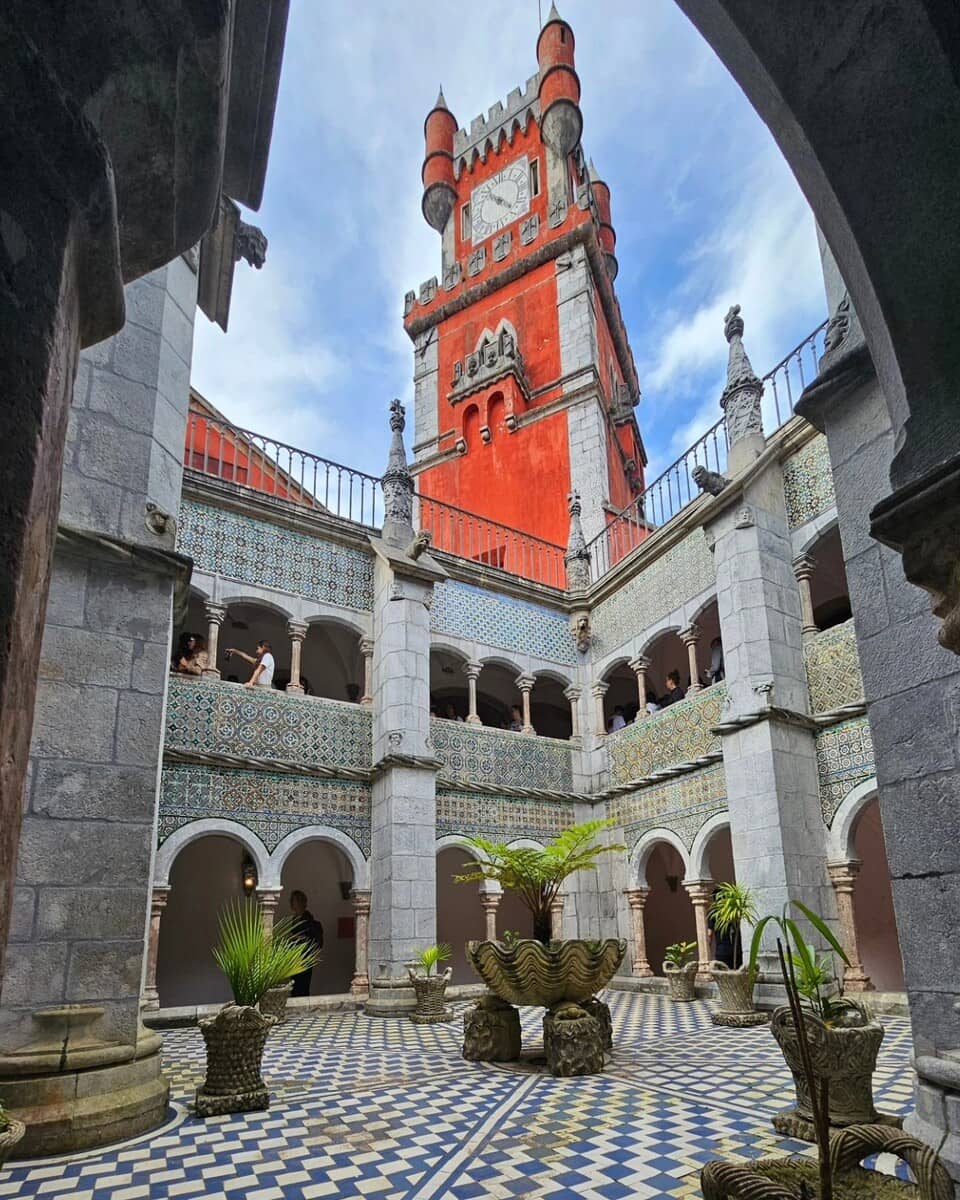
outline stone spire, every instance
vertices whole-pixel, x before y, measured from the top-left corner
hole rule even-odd
[[[390,425],[392,437],[386,470],[382,478],[384,505],[383,540],[392,545],[405,549],[413,540],[412,510],[414,483],[408,468],[403,439],[405,424],[405,409],[398,399],[394,399],[390,407]]]
[[[567,589],[571,591],[585,590],[589,587],[591,554],[587,548],[581,522],[581,499],[579,493],[575,491],[568,495],[568,506],[570,517],[570,526],[567,550],[564,557],[567,577]]]
[[[761,406],[763,383],[756,375],[742,343],[744,328],[739,305],[733,305],[726,314],[724,327],[725,337],[729,344],[727,382],[721,397],[721,407],[725,415],[730,470],[734,473],[758,456],[764,446]]]
[[[445,109],[449,111],[445,99],[441,83],[439,90],[438,96],[433,109]]]

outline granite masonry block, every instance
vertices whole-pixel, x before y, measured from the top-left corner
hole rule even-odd
[[[87,887],[43,887],[38,893],[36,930],[38,940],[81,937],[107,941],[117,939],[137,939],[143,935],[146,899],[141,888]]]
[[[63,863],[70,862],[72,886],[81,886],[142,887],[148,875],[153,830],[147,826],[100,821],[60,821],[29,815],[23,821],[18,866],[18,881],[26,886],[60,886],[64,881]]]
[[[39,668],[39,679],[122,689],[129,687],[134,646],[129,639],[80,629],[52,625],[48,620],[44,631]]]
[[[140,987],[143,951],[142,939],[99,941],[76,941],[71,944],[66,989],[70,1002],[82,1002],[106,996],[116,999],[138,996]]]
[[[35,890],[27,887],[18,886],[14,888],[9,935],[9,942],[21,942],[31,940],[33,936],[37,894]]]
[[[79,626],[83,624],[86,583],[87,576],[86,565],[82,560],[58,553],[54,558],[46,615],[46,626]]]
[[[47,759],[37,762],[35,785],[32,790],[31,806],[34,813],[60,819],[81,821],[91,819],[151,822],[155,806],[156,774],[155,764],[139,767]]]
[[[161,642],[165,647],[168,643],[171,614],[171,593],[169,585],[159,588],[156,575],[134,572],[119,572],[114,566],[111,570],[92,569],[88,579],[85,613],[87,627],[103,633],[114,633],[145,641]]]
[[[128,692],[119,695],[115,747],[115,760],[119,763],[137,766],[147,766],[156,762],[162,736],[163,722],[163,695],[150,695],[141,693]]]
[[[114,757],[114,734],[117,710],[118,694],[112,689],[42,680],[38,687],[35,707],[31,754],[40,757],[74,758],[92,762],[112,762]],[[75,719],[78,712],[85,714],[82,724]]]
[[[28,1008],[32,1011],[64,1001],[69,947],[64,943],[30,941],[13,943],[8,946],[3,983],[2,997],[4,1009]]]

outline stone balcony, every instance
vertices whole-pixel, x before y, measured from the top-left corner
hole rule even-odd
[[[431,737],[436,756],[443,761],[437,780],[448,783],[452,781],[524,789],[571,792],[573,784],[572,756],[574,748],[570,742],[437,718],[431,719]]]
[[[164,749],[190,755],[211,755],[319,767],[329,767],[364,770],[372,765],[372,711],[365,706],[323,698],[291,695],[272,689],[246,688],[238,684],[171,676],[169,683]]]
[[[711,731],[719,723],[727,693],[724,683],[718,683],[655,714],[640,717],[635,723],[607,736],[606,743],[610,759],[610,776],[612,784],[623,784],[659,773],[670,774],[668,769],[716,759],[721,753],[720,738]]]
[[[862,704],[864,700],[864,686],[860,668],[853,619],[818,633],[804,643],[804,657],[808,683],[811,714],[817,716],[853,705]]]

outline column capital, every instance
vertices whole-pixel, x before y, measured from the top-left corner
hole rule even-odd
[[[221,626],[227,614],[227,606],[211,601],[204,602],[204,613],[208,624],[212,624]]]
[[[162,887],[153,887],[151,895],[151,907],[152,911],[155,915],[159,915],[165,907],[169,898],[170,886],[164,886]]]
[[[355,914],[359,916],[369,914],[371,902],[371,893],[368,891],[358,891],[354,890],[352,894],[352,902]]]
[[[571,685],[564,689],[563,695],[572,703],[574,703],[579,700],[582,694],[582,688],[576,685]]]
[[[533,688],[535,684],[535,679],[532,675],[522,674],[516,678],[515,683],[518,689],[522,693],[529,693]]]
[[[802,554],[793,559],[792,565],[795,576],[798,580],[804,579],[809,580],[816,569],[817,565],[817,561],[810,554]]]
[[[694,880],[689,882],[684,882],[683,886],[695,906],[708,904],[713,898],[713,893],[716,886],[714,880]]]
[[[360,640],[359,646],[360,646],[361,655],[365,657],[372,655],[375,649],[375,642],[373,638],[367,638],[365,637]]]
[[[637,674],[644,673],[650,668],[652,659],[644,655],[639,655],[629,661],[628,666]]]
[[[854,859],[849,861],[828,863],[827,868],[830,879],[835,890],[852,891],[859,873],[862,866],[862,861]]]
[[[263,906],[268,907],[275,907],[279,902],[282,891],[282,889],[263,889],[257,888],[255,891],[256,900]]]
[[[636,888],[628,889],[625,892],[630,909],[642,911],[644,907],[650,891],[648,886]]]
[[[292,640],[302,642],[306,636],[309,628],[307,622],[290,620],[287,627],[288,634]]]
[[[701,636],[701,630],[695,623],[691,623],[688,627],[679,631],[678,635],[685,646],[689,646],[698,642]]]
[[[498,892],[480,892],[480,898],[481,906],[486,911],[495,911],[498,907],[501,899],[502,893]]]
[[[591,693],[596,699],[601,699],[607,694],[610,684],[604,681],[599,681],[591,684]]]
[[[483,663],[472,661],[467,661],[462,666],[462,672],[467,678],[476,680],[479,676],[483,667]]]

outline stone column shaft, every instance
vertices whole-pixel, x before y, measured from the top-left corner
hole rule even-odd
[[[651,664],[651,660],[645,656],[639,656],[629,662],[630,668],[635,672],[637,680],[639,708],[639,715],[641,719],[647,715],[646,704],[646,673]]]
[[[308,630],[307,623],[291,621],[288,625],[288,632],[291,639],[291,659],[290,680],[286,688],[287,693],[303,694],[304,690],[300,681],[302,644]]]
[[[522,675],[516,678],[516,685],[521,692],[523,719],[522,733],[526,735],[533,735],[535,731],[531,719],[531,694],[535,681],[532,676]]]
[[[828,864],[828,873],[836,895],[840,940],[849,960],[843,971],[843,986],[846,991],[862,991],[873,990],[874,985],[865,972],[860,957],[854,910],[854,888],[862,863],[856,860]]]
[[[486,940],[491,941],[497,941],[496,917],[501,897],[500,892],[482,892],[479,896],[484,913],[486,926],[485,932]]]
[[[264,927],[267,932],[272,932],[280,899],[281,891],[268,889],[256,889],[256,896],[262,914]]]
[[[799,591],[801,607],[802,636],[806,639],[814,635],[819,631],[814,618],[811,584],[811,578],[816,566],[815,560],[808,555],[802,555],[793,560],[793,568],[797,581]]]
[[[564,895],[558,895],[553,900],[550,907],[550,917],[551,939],[556,940],[562,940],[562,922],[564,906]]]
[[[208,667],[202,671],[202,678],[218,679],[222,676],[216,665],[218,654],[220,629],[227,613],[226,606],[209,602],[204,607],[207,624],[207,641]]]
[[[679,635],[687,649],[690,680],[690,685],[687,691],[688,696],[694,694],[703,689],[699,681],[699,670],[696,651],[701,632],[698,626],[691,624],[688,628],[681,631]]]
[[[648,886],[626,890],[626,894],[630,909],[633,943],[633,956],[632,975],[639,977],[651,977],[653,973],[646,955],[644,915],[644,909],[649,890]]]
[[[706,978],[711,959],[709,943],[707,913],[712,900],[714,885],[712,881],[694,881],[683,884],[693,903],[696,926],[696,933],[698,949],[698,977]]]
[[[372,706],[373,702],[372,686],[373,682],[373,667],[374,643],[372,639],[365,638],[360,641],[360,648],[363,659],[363,691],[359,703],[366,706]]]
[[[609,684],[602,682],[592,684],[591,690],[595,704],[595,726],[596,732],[600,737],[606,734],[606,726],[603,700],[609,688]]]
[[[579,687],[572,685],[564,689],[564,695],[570,703],[571,711],[571,739],[580,738],[579,701],[582,693]]]
[[[371,895],[369,891],[354,891],[353,898],[355,925],[355,970],[351,986],[351,993],[356,996],[366,995],[369,991],[368,954],[368,938]]]
[[[169,886],[152,889],[146,965],[145,984],[143,998],[143,1008],[156,1009],[160,1006],[157,985],[157,970],[159,937],[161,917],[169,896]]]
[[[477,711],[477,682],[483,664],[475,662],[467,662],[463,667],[463,671],[467,679],[468,685],[468,715],[465,722],[473,724],[482,724]]]

